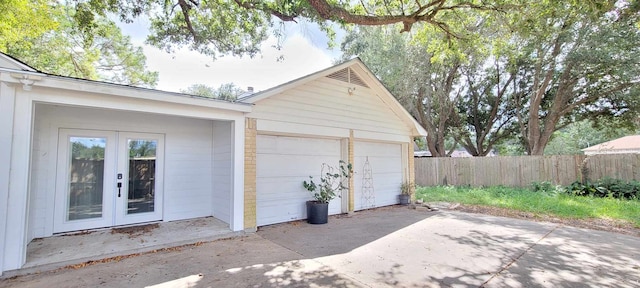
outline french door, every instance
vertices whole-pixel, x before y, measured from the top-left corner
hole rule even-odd
[[[54,233],[162,220],[162,188],[164,136],[159,134],[94,130],[60,129],[59,134],[56,180]]]

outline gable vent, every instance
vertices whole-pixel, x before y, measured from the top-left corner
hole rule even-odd
[[[368,88],[370,88],[356,73],[349,68],[345,68],[326,76],[329,78],[344,82],[353,84]]]

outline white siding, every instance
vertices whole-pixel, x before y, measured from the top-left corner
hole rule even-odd
[[[252,112],[247,116],[257,119],[258,133],[282,136],[259,135],[258,140],[257,171],[258,171],[257,214],[258,226],[263,225],[306,218],[304,203],[304,190],[300,183],[310,175],[318,175],[320,166],[323,162],[334,163],[346,155],[346,148],[340,155],[340,140],[329,140],[325,139],[348,139],[351,131],[357,140],[354,146],[355,196],[355,210],[363,209],[362,196],[362,167],[368,155],[372,168],[377,207],[396,204],[406,164],[402,159],[402,144],[409,141],[412,129],[390,107],[391,103],[384,103],[391,100],[378,96],[378,90],[323,77],[319,77],[256,102]],[[364,79],[369,77],[360,75]]]
[[[212,215],[212,184],[211,180],[212,170],[211,164],[213,143],[212,126],[211,121],[182,118],[174,118],[166,123],[166,137],[165,190],[164,220],[168,221],[185,219]]]
[[[13,223],[6,223],[9,218],[8,212],[10,181],[10,176],[12,159],[14,126],[15,89],[3,82],[0,82],[0,164],[0,168],[0,231],[4,231],[0,235],[0,255],[3,260],[0,260],[0,277],[6,267],[16,266],[14,263],[20,261],[14,256],[13,258],[6,256],[5,252],[14,247],[5,250],[5,243],[11,241],[5,238],[13,237],[13,235],[6,235],[7,227]],[[4,73],[0,73],[1,78]]]
[[[33,238],[40,237],[47,234],[46,224],[53,225],[53,221],[52,217],[47,217],[53,214],[53,207],[46,207],[48,202],[53,206],[53,195],[48,195],[47,191],[52,193],[55,186],[55,177],[48,177],[55,172],[56,151],[50,149],[49,144],[57,141],[57,138],[50,139],[50,129],[47,129],[49,123],[43,123],[42,118],[36,117],[33,133],[32,147],[31,186],[31,190],[29,216],[29,222],[28,241],[30,242]],[[36,105],[35,110],[35,115],[47,113],[45,109],[44,113],[40,105]],[[50,157],[55,162],[50,162]],[[46,196],[51,196],[48,200]]]
[[[13,111],[9,113],[13,115],[13,126],[10,130],[11,146],[6,148],[11,148],[11,162],[2,165],[9,165],[8,188],[4,195],[7,202],[6,210],[1,207],[7,217],[0,221],[6,221],[5,229],[0,237],[4,237],[4,254],[0,255],[3,261],[2,269],[7,270],[18,269],[26,259],[26,248],[28,236],[25,230],[28,225],[28,206],[29,196],[26,192],[29,186],[29,171],[28,166],[31,156],[33,106],[29,95],[15,89],[15,94],[2,83],[0,87],[2,98],[9,96],[11,99],[3,99],[4,105],[6,100],[13,103]],[[9,95],[3,94],[8,92]]]
[[[214,141],[213,154],[213,216],[227,223],[230,223],[232,185],[233,175],[233,169],[232,165],[233,161],[233,147],[232,122],[216,121],[213,126]]]
[[[291,137],[261,135],[257,136],[257,224],[260,226],[306,218],[306,200],[312,200],[310,193],[303,187],[302,182],[309,179],[309,176],[314,176],[314,180],[318,181],[322,164],[337,165],[341,157],[341,151],[340,140],[330,139]],[[341,202],[339,197],[330,202],[330,214],[341,214]]]
[[[54,193],[57,134],[58,127],[155,133],[165,134],[164,201],[163,220],[167,221],[207,216],[211,216],[213,211],[212,184],[211,177],[213,173],[211,160],[213,156],[213,121],[159,115],[155,114],[137,113],[110,110],[90,109],[48,105],[36,105],[36,119],[34,127],[33,152],[31,173],[29,238],[50,236],[52,232],[53,214],[53,197]]]
[[[402,144],[382,143],[356,141],[354,144],[354,166],[353,168],[356,173],[354,177],[354,202],[355,210],[359,210],[389,205],[397,204],[403,177],[402,160]],[[371,175],[371,179],[373,186],[373,195],[375,199],[363,199],[363,182],[365,175],[364,167],[368,158]]]
[[[329,127],[341,135],[330,135],[336,137],[349,137],[343,133],[351,128],[356,135],[363,132],[367,135],[374,135],[381,140],[401,138],[410,134],[410,129],[378,96],[373,89],[363,87],[323,77],[318,79],[257,102],[253,110],[247,117],[258,118],[258,130],[267,131],[260,128],[268,126],[260,124],[261,120],[266,121],[271,132],[291,132],[286,130],[280,131],[276,128],[278,122],[284,127],[294,125],[300,134],[313,134],[315,130],[331,131]],[[348,94],[347,89],[357,87],[352,95]]]

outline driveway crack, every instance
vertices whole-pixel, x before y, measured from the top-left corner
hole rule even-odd
[[[516,262],[523,256],[536,246],[539,243],[546,238],[552,233],[562,226],[563,225],[556,225],[555,227],[548,232],[542,237],[525,249],[516,257],[511,260],[508,264],[503,267],[497,272],[492,275],[489,279],[482,283],[479,287],[485,287],[485,285],[505,271]]]

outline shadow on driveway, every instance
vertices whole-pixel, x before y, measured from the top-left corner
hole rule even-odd
[[[332,217],[328,225],[310,225],[303,222],[294,222],[262,227],[255,234],[151,253],[88,266],[81,269],[67,269],[1,280],[0,287],[142,287],[157,285],[151,287],[640,287],[640,238],[623,235],[506,218],[446,211],[436,212],[422,212],[396,206],[356,213],[350,217]]]
[[[452,214],[455,218],[471,223],[477,227],[468,230],[464,235],[450,234],[447,230],[434,232],[435,237],[447,239],[443,241],[459,244],[467,248],[469,252],[466,256],[470,258],[481,258],[487,255],[504,255],[502,268],[494,272],[492,276],[483,283],[482,287],[640,287],[640,239],[632,236],[564,226],[555,224],[541,223],[505,218],[459,213]],[[468,277],[474,278],[474,271],[458,271],[454,277],[446,277],[439,279],[430,277],[428,282],[432,281],[453,286],[467,286],[472,283],[464,281],[465,277],[457,274],[464,274]],[[503,234],[496,231],[485,230],[487,225],[510,230],[516,233]],[[538,240],[527,234],[533,232],[540,233],[546,231]],[[524,243],[525,247],[516,243]]]
[[[344,215],[331,216],[328,224],[318,225],[307,224],[305,220],[260,227],[257,234],[266,239],[309,258],[313,258],[345,253],[391,234],[435,215],[435,212],[419,212],[403,206],[391,206],[356,212],[350,216]]]
[[[374,287],[386,286],[405,287],[640,287],[640,239],[632,236],[562,226],[557,224],[533,222],[515,219],[445,211],[439,213],[419,212],[399,207],[387,208],[357,213],[351,218],[335,219],[328,225],[315,226],[304,223],[290,223],[265,227],[258,232],[260,236],[330,268],[356,283]]]

